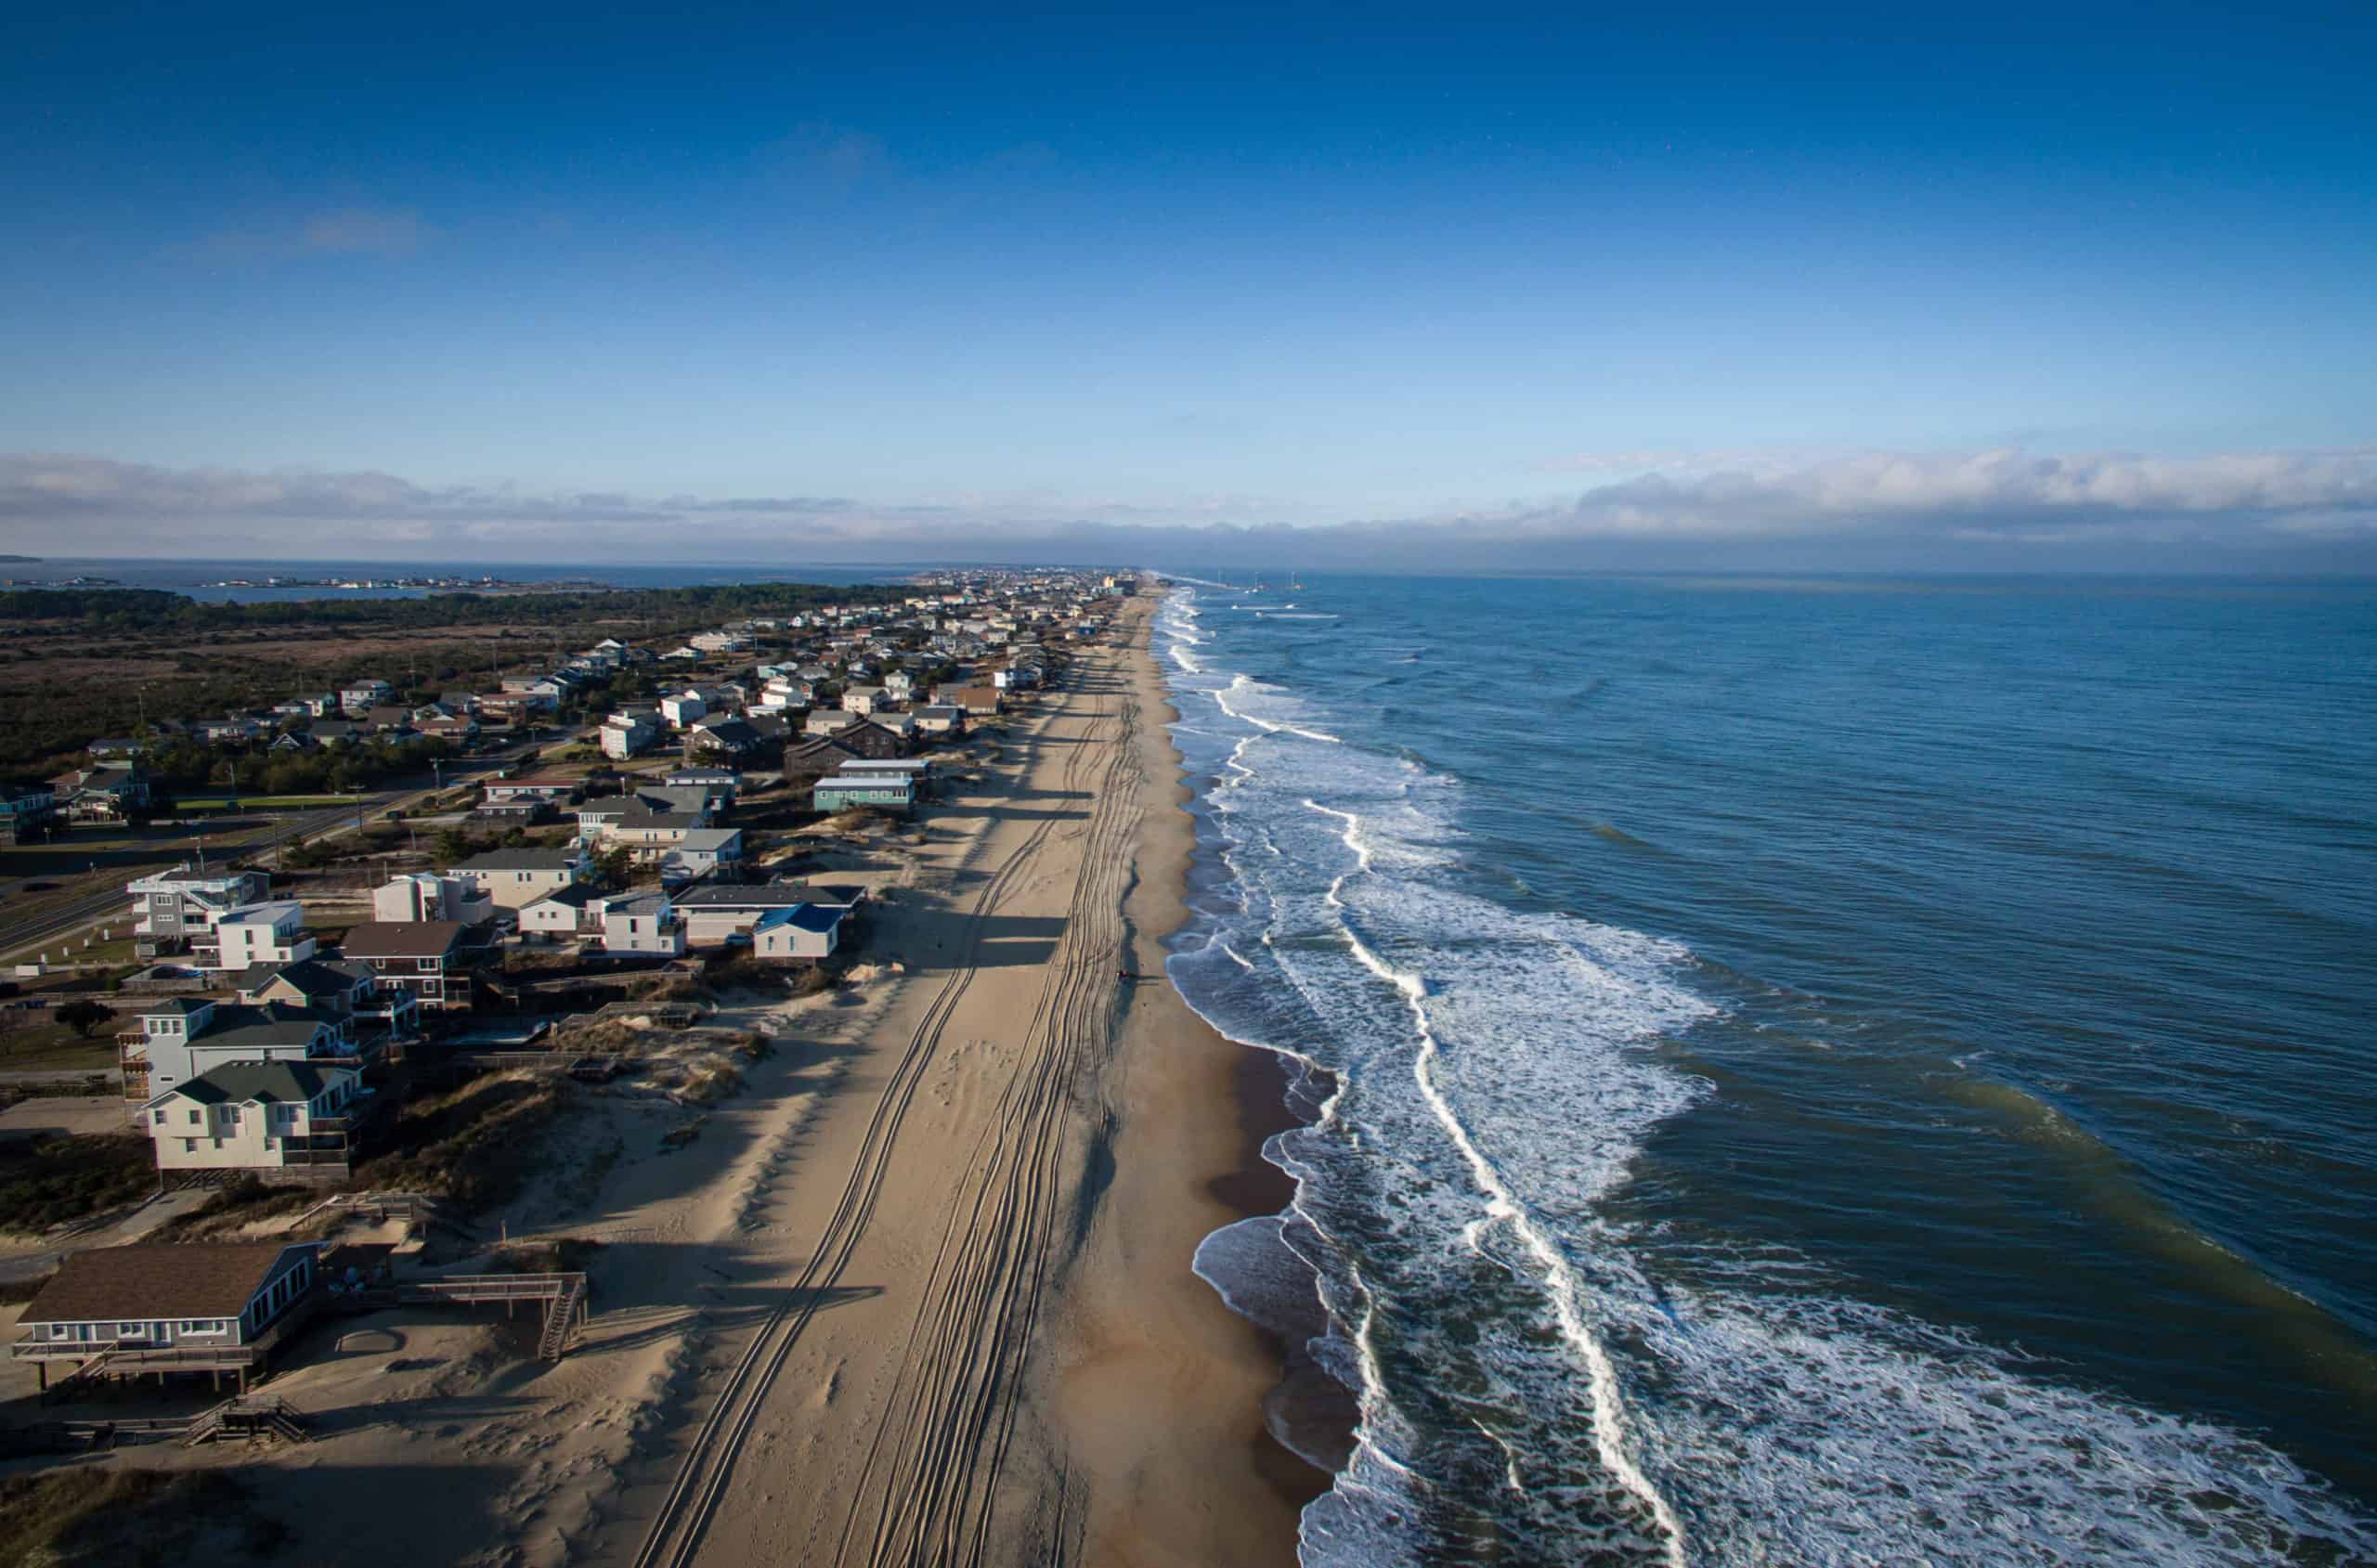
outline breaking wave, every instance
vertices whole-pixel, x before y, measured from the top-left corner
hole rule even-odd
[[[1307,1564],[1470,1562],[1826,1563],[2377,1560],[2377,1525],[2261,1439],[2095,1392],[2012,1350],[1824,1289],[1809,1261],[1769,1252],[1717,1283],[1654,1275],[1648,1246],[1607,1211],[1655,1132],[1709,1098],[1711,1084],[1675,1065],[1680,1044],[1722,1008],[1694,983],[1705,965],[1682,944],[1565,913],[1512,909],[1466,857],[1462,781],[1407,756],[1350,743],[1305,694],[1223,667],[1228,641],[1199,628],[1194,592],[1181,591],[1162,611],[1178,708],[1212,715],[1174,728],[1189,775],[1214,781],[1195,806],[1206,866],[1169,967],[1184,997],[1228,1038],[1276,1052],[1301,1070],[1309,1123],[1272,1139],[1266,1155],[1298,1181],[1289,1213],[1216,1232],[1196,1263],[1237,1311],[1289,1333],[1316,1296],[1326,1310],[1308,1350],[1354,1393],[1360,1415],[1350,1458],[1304,1517],[1301,1555]],[[1282,1431],[1300,1453],[1328,1446]]]

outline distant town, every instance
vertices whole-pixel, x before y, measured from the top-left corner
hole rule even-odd
[[[197,585],[208,589],[247,589],[355,590],[392,590],[493,593],[601,591],[611,586],[596,577],[514,581],[488,576],[405,575],[382,577],[295,577],[279,576],[221,578]]]

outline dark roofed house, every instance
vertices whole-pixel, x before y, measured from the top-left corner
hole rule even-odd
[[[162,1093],[144,1105],[144,1121],[162,1182],[188,1184],[191,1173],[246,1170],[305,1182],[344,1180],[350,1170],[349,1116],[361,1091],[358,1069],[300,1059],[224,1063]]]
[[[305,1320],[317,1303],[317,1244],[265,1241],[175,1245],[156,1243],[85,1249],[70,1254],[20,1314],[12,1357],[35,1360],[45,1391],[51,1365],[72,1364],[77,1370],[238,1372],[241,1387],[286,1329]]]
[[[251,1005],[224,1003],[204,997],[172,997],[150,1003],[135,1015],[137,1030],[118,1035],[123,1095],[139,1104],[216,1066],[234,1061],[300,1060],[348,1061],[358,1056],[351,1015],[276,1001]]]
[[[763,748],[764,741],[757,730],[741,717],[706,718],[692,726],[684,745],[687,759],[708,760],[736,766]]]
[[[471,987],[463,956],[465,927],[457,921],[370,922],[351,927],[341,945],[344,958],[370,965],[383,986],[403,988],[424,1008],[446,1009],[469,1006]]]
[[[517,911],[580,880],[588,870],[588,856],[584,845],[574,844],[554,848],[526,846],[491,850],[458,863],[451,870],[499,907]]]
[[[754,886],[715,885],[689,888],[676,896],[675,904],[685,922],[689,945],[708,946],[721,944],[736,934],[749,931],[766,914],[812,901],[815,890],[793,884],[778,882]]]
[[[837,772],[847,759],[883,760],[905,757],[908,747],[906,740],[873,721],[863,720],[839,730],[834,735],[787,746],[783,755],[783,770],[787,779],[812,778]]]
[[[250,965],[236,980],[240,1003],[250,1005],[277,1002],[318,1008],[336,1014],[350,1013],[373,989],[373,977],[368,967],[347,962],[309,958],[287,964],[258,963]]]

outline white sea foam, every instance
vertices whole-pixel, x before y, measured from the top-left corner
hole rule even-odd
[[[1276,688],[1266,687],[1240,674],[1234,677],[1229,686],[1209,693],[1218,707],[1228,716],[1254,725],[1269,733],[1292,733],[1304,738],[1334,745],[1344,744],[1338,736],[1276,717],[1267,718],[1252,710],[1266,703],[1277,706],[1279,698]],[[1239,698],[1235,706],[1230,698]]]
[[[1584,1318],[1578,1282],[1560,1250],[1552,1244],[1493,1162],[1479,1148],[1437,1082],[1435,1068],[1442,1047],[1430,1020],[1427,984],[1419,975],[1392,966],[1363,942],[1349,923],[1344,935],[1357,963],[1401,992],[1412,1013],[1419,1048],[1412,1059],[1412,1074],[1422,1098],[1467,1164],[1492,1220],[1507,1225],[1545,1273],[1562,1334],[1581,1358],[1591,1383],[1593,1437],[1602,1462],[1648,1510],[1665,1542],[1667,1560],[1679,1566],[1684,1562],[1685,1536],[1672,1508],[1636,1462],[1617,1380],[1607,1353]],[[1310,809],[1342,822],[1345,845],[1355,851],[1359,871],[1368,874],[1374,857],[1362,836],[1359,816],[1306,801]],[[1343,875],[1331,884],[1327,901],[1342,909]],[[1480,1250],[1477,1229],[1466,1233],[1472,1250]]]
[[[1214,719],[1175,730],[1191,770],[1222,781],[1203,800],[1206,849],[1223,853],[1238,894],[1214,928],[1172,960],[1182,994],[1232,1037],[1302,1056],[1331,1074],[1315,1126],[1275,1136],[1266,1152],[1300,1181],[1292,1219],[1278,1234],[1313,1260],[1339,1329],[1314,1349],[1357,1393],[1361,1422],[1349,1467],[1305,1515],[1302,1553],[1308,1564],[1595,1560],[1734,1562],[2377,1561],[2377,1524],[2265,1443],[2082,1388],[2009,1353],[1843,1296],[1810,1261],[1770,1251],[1711,1284],[1650,1278],[1602,1209],[1654,1132],[1708,1093],[1644,1047],[1710,1015],[1689,983],[1695,960],[1678,944],[1563,914],[1513,911],[1463,880],[1460,782],[1343,741],[1298,693],[1228,671],[1219,639],[1175,690],[1214,695]],[[1495,1523],[1475,1537],[1449,1524],[1482,1510]]]

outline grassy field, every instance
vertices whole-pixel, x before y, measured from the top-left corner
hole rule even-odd
[[[21,1235],[39,1235],[50,1227],[141,1199],[155,1189],[159,1179],[149,1139],[130,1131],[10,1140],[0,1146],[0,1228]]]
[[[182,798],[176,801],[174,809],[176,813],[222,811],[235,810],[318,810],[353,805],[357,797],[349,795],[310,795],[279,796],[242,795],[237,797]]]
[[[252,1483],[224,1471],[171,1472],[160,1470],[92,1465],[19,1474],[0,1482],[0,1563],[31,1565],[70,1562],[143,1565],[209,1561],[257,1561],[273,1555],[288,1537],[288,1527],[258,1510]]]
[[[117,1052],[113,1038],[114,1025],[101,1025],[88,1040],[76,1036],[71,1029],[58,1024],[44,1022],[0,1033],[0,1072],[57,1072],[61,1076],[88,1071],[104,1071],[117,1067]],[[131,997],[95,997],[119,1013],[135,1004]]]

